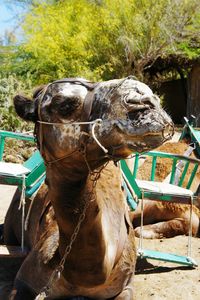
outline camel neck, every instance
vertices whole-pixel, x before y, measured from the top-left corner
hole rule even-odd
[[[86,203],[89,201],[89,207],[91,212],[92,207],[96,205],[95,202],[96,198],[95,189],[91,180],[89,176],[86,176],[80,179],[76,180],[73,178],[69,178],[64,177],[59,179],[56,175],[54,178],[49,180],[49,189],[48,196],[54,208],[56,216],[60,230],[67,236],[70,236],[73,231],[73,225],[77,223],[78,219],[84,208]],[[90,214],[89,218],[93,218]],[[88,218],[88,215],[84,218]],[[72,224],[72,226],[68,225]]]
[[[94,276],[97,285],[102,284],[110,274],[111,268],[114,264],[116,260],[117,246],[117,239],[121,239],[120,230],[122,222],[124,219],[124,206],[122,200],[122,196],[119,189],[120,201],[115,202],[115,196],[112,191],[116,178],[120,180],[120,174],[117,172],[113,173],[111,169],[115,168],[114,165],[105,169],[98,180],[96,186],[89,175],[82,177],[78,180],[73,180],[65,176],[57,177],[55,171],[52,175],[55,179],[49,178],[49,189],[48,196],[51,201],[55,211],[56,219],[59,229],[59,254],[62,259],[66,252],[67,246],[71,245],[72,238],[76,228],[80,220],[83,216],[83,220],[80,225],[78,232],[73,242],[71,250],[66,260],[67,272],[63,271],[63,275],[65,279],[73,284],[77,284],[77,282],[82,285],[89,286],[94,283]],[[106,190],[107,184],[109,188],[109,195]],[[106,250],[106,244],[109,245],[109,251]],[[108,268],[107,261],[111,262]],[[113,209],[108,209],[109,204]],[[85,206],[86,208],[85,214],[83,214]],[[111,247],[112,242],[114,246]]]

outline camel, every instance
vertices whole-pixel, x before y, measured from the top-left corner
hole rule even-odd
[[[143,212],[144,224],[142,232],[143,237],[147,239],[151,239],[170,238],[179,235],[188,235],[189,231],[190,221],[190,206],[176,203],[166,202],[161,202],[144,199]],[[188,147],[187,143],[183,141],[179,142],[168,142],[157,148],[157,150],[163,152],[170,152],[178,154],[183,154]],[[200,207],[198,203],[198,199],[193,206],[192,221],[192,235],[196,236],[199,234],[200,216]],[[131,219],[133,223],[135,230],[135,235],[140,238],[141,232],[140,228],[141,218],[141,202],[139,204],[134,212],[131,212]],[[157,174],[158,178],[161,177],[163,179],[168,175],[171,170],[171,166],[168,161],[164,159],[159,161],[159,167],[161,171],[162,169],[162,174]],[[148,160],[141,166],[141,173],[139,169],[139,179],[147,179],[150,165]],[[198,189],[200,175],[199,170],[196,177],[194,180],[191,188],[194,193]],[[142,171],[145,170],[145,175]]]
[[[33,95],[33,100],[21,95],[15,96],[14,103],[16,111],[21,118],[35,123],[35,133],[39,149],[46,165],[46,181],[34,198],[29,217],[28,229],[25,233],[25,244],[29,252],[17,274],[10,297],[11,300],[54,299],[61,299],[73,297],[73,299],[101,299],[129,300],[134,299],[134,291],[133,282],[136,257],[134,231],[129,216],[125,197],[121,189],[121,177],[118,164],[118,160],[126,157],[134,151],[146,151],[160,145],[173,136],[173,124],[171,119],[161,107],[158,98],[149,87],[131,77],[96,83],[92,83],[84,79],[74,78],[56,81],[40,88]],[[8,211],[5,222],[5,243],[9,245],[20,243],[21,235],[21,216],[18,209],[19,193],[17,192]],[[30,200],[26,199],[28,211]]]

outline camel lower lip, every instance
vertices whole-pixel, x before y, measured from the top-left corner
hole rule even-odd
[[[133,151],[142,152],[148,151],[153,149],[159,146],[163,143],[163,137],[160,135],[146,135],[146,139],[142,140],[142,141],[135,139],[133,141],[129,141],[127,144],[128,148]]]

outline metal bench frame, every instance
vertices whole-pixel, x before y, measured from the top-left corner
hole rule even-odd
[[[37,190],[45,178],[46,170],[43,159],[42,158],[39,151],[37,149],[31,156],[28,160],[23,163],[23,166],[29,169],[30,171],[29,173],[25,175],[25,194],[27,197],[31,197],[33,193]],[[17,133],[12,133],[14,132],[0,130],[0,161],[2,161],[3,157],[5,142],[6,139],[9,138],[20,140],[36,142],[34,136],[25,134]],[[19,176],[8,175],[2,174],[0,172],[0,184],[4,184],[13,185],[19,186],[19,189],[21,189],[24,180],[23,176],[19,175]]]
[[[183,204],[190,204],[191,215],[192,217],[192,207],[193,201],[196,196],[192,192],[192,195],[180,194],[181,195],[173,194],[165,194],[149,190],[142,190],[139,186],[137,182],[137,174],[139,166],[139,160],[141,156],[152,157],[152,164],[151,168],[150,181],[154,181],[155,180],[157,157],[172,159],[172,166],[169,183],[173,185],[176,177],[176,167],[179,161],[183,161],[184,162],[181,174],[178,181],[178,186],[182,187],[184,181],[190,165],[192,164],[193,168],[189,178],[186,185],[186,189],[190,189],[191,186],[199,165],[200,164],[200,160],[192,158],[185,156],[167,153],[155,151],[151,151],[146,153],[140,154],[136,153],[135,158],[133,171],[132,173],[127,164],[126,160],[122,160],[120,161],[122,173],[125,180],[128,185],[135,195],[135,199],[136,203],[138,200],[143,201],[145,198],[156,201],[164,201]],[[145,249],[141,249],[141,241],[138,251],[138,257],[153,259],[180,264],[192,267],[197,266],[197,264],[194,259],[191,258],[191,253],[188,252],[187,256],[181,256],[174,254],[166,253]],[[191,228],[190,226],[189,239],[189,243],[191,243]],[[141,226],[143,226],[143,212],[141,218]]]

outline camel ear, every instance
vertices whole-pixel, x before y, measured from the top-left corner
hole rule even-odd
[[[21,95],[16,95],[14,98],[14,106],[17,114],[23,119],[27,121],[31,121],[34,122],[37,120],[37,116],[35,112],[35,108],[34,101],[30,100],[30,99],[25,97]]]

